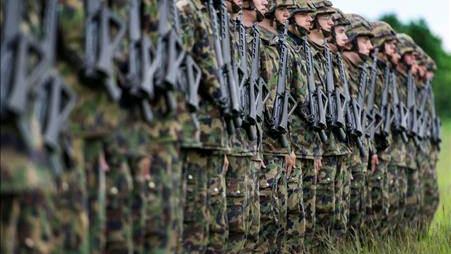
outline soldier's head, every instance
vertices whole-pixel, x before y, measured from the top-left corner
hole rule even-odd
[[[434,76],[434,74],[437,69],[437,67],[435,62],[428,54],[427,59],[426,69],[427,68],[426,74],[426,78],[432,80]]]
[[[381,21],[377,21],[372,23],[372,32],[374,35],[372,42],[375,48],[379,48],[379,52],[385,54],[389,59],[392,58],[397,51],[397,42],[396,33],[388,23]]]
[[[311,4],[309,0],[298,0],[296,6],[292,12],[292,15],[291,22],[295,27],[302,35],[307,34],[308,34],[313,24],[313,13],[316,11],[315,7]]]
[[[346,33],[347,29],[351,22],[347,19],[342,11],[337,8],[335,8],[335,12],[332,16],[332,18],[334,22],[334,26],[332,32],[332,40],[331,42],[337,45],[340,49],[344,49],[349,40],[349,39]]]
[[[229,12],[234,13],[239,13],[240,9],[241,11],[242,4],[242,0],[227,0],[227,5]]]
[[[331,34],[334,23],[332,17],[336,10],[332,8],[332,4],[330,1],[326,0],[312,0],[312,4],[316,9],[314,13],[314,20],[313,29],[315,29],[321,31],[325,37],[329,37]]]
[[[369,22],[361,16],[356,14],[347,14],[346,17],[349,20],[350,24],[347,29],[346,33],[349,39],[346,48],[347,50],[356,52],[362,57],[368,57],[373,49],[373,46],[371,40],[374,36],[371,31],[371,26]]]
[[[249,10],[254,11],[256,12],[256,16],[257,22],[259,22],[263,20],[266,13],[268,11],[269,5],[272,0],[242,0],[242,9],[245,10]]]
[[[285,24],[287,20],[291,17],[295,4],[294,0],[274,0],[272,5],[269,9],[269,11],[265,14],[266,18],[273,20],[278,27],[279,29],[282,24]]]
[[[400,56],[401,54],[402,63],[406,65],[406,66],[410,68],[414,66],[416,63],[415,53],[415,49],[416,45],[412,38],[408,35],[403,33],[401,33],[396,35],[399,42]]]

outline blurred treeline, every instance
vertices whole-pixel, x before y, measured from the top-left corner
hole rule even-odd
[[[399,20],[395,14],[388,14],[381,17],[380,19],[388,23],[398,32],[409,34],[424,51],[434,59],[438,67],[433,83],[433,88],[435,96],[437,110],[442,118],[446,118],[451,119],[451,54],[445,51],[443,47],[441,38],[432,33],[424,19],[411,21],[407,23],[404,23]]]

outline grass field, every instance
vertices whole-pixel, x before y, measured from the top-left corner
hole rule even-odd
[[[442,138],[443,140],[440,158],[437,168],[438,177],[440,192],[440,204],[431,227],[427,235],[420,237],[409,232],[400,237],[371,236],[369,240],[370,244],[362,244],[358,242],[349,243],[337,249],[331,249],[330,253],[343,253],[347,254],[362,253],[405,254],[414,254],[418,253],[437,254],[451,254],[451,119],[443,123],[442,130]]]

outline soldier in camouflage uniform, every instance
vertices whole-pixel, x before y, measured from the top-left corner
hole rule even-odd
[[[415,156],[416,156],[416,146],[414,142],[414,138],[410,132],[411,121],[409,115],[408,119],[407,128],[408,139],[405,143],[406,153],[405,162],[405,166],[402,170],[405,172],[400,172],[401,176],[399,178],[401,182],[400,186],[403,193],[403,197],[401,200],[400,216],[402,216],[402,226],[399,227],[404,227],[407,222],[411,220],[416,212],[415,205],[416,207],[419,183],[418,174]],[[407,107],[408,95],[408,82],[415,82],[416,70],[416,60],[414,55],[415,51],[415,45],[412,39],[407,34],[398,34],[397,36],[400,43],[400,50],[401,60],[398,64],[398,89],[400,96],[400,98]]]
[[[368,22],[358,15],[352,14],[345,16],[350,20],[351,24],[347,30],[347,34],[349,38],[349,42],[344,53],[344,58],[349,75],[349,79],[350,93],[353,100],[357,100],[360,95],[366,97],[366,91],[360,91],[361,76],[365,77],[364,72],[370,73],[367,62],[372,46],[370,39],[373,35],[370,30],[371,28]],[[351,137],[352,151],[352,159],[350,170],[352,175],[351,188],[349,230],[353,233],[359,232],[364,222],[368,204],[366,187],[367,171],[367,167],[369,160],[369,154],[374,155],[374,149],[370,147],[370,143],[363,134],[362,139],[365,154],[361,153],[355,139]],[[372,158],[372,164],[376,163],[377,155],[375,159]],[[368,83],[368,75],[366,75],[367,80],[361,80]],[[359,105],[363,107],[366,105]]]
[[[439,203],[439,194],[437,182],[436,168],[435,167],[438,160],[438,155],[440,148],[440,144],[433,140],[432,134],[429,129],[426,133],[424,142],[425,148],[423,152],[418,158],[419,164],[424,166],[420,179],[422,179],[422,189],[423,193],[422,195],[421,210],[422,218],[421,225],[426,231],[432,220]],[[426,78],[429,87],[434,76],[434,72],[436,71],[436,63],[427,55],[426,70]],[[430,117],[428,125],[430,126],[435,119],[432,119],[435,106],[431,87],[425,89],[430,89],[428,92],[428,97],[425,111],[426,110]]]
[[[297,159],[295,167],[300,167],[302,171],[303,201],[305,212],[305,223],[304,244],[306,249],[313,247],[315,230],[316,218],[315,214],[316,200],[317,174],[321,166],[321,159],[322,151],[321,142],[318,135],[312,125],[309,121],[310,117],[306,110],[308,106],[308,88],[306,87],[305,76],[301,79],[302,75],[299,78],[301,82],[295,82],[292,86],[292,95],[298,103],[298,109],[296,112],[291,125],[291,131],[292,145]],[[307,39],[313,20],[313,13],[316,9],[312,4],[307,1],[299,1],[296,8],[293,11],[291,21],[293,25],[290,28],[289,34],[291,42],[295,45],[296,59],[302,59],[298,63],[299,67],[304,75],[308,75],[306,59],[311,46]]]
[[[228,235],[227,205],[226,194],[226,183],[225,179],[229,164],[227,156],[228,151],[227,136],[224,120],[218,101],[220,94],[220,86],[217,75],[218,66],[216,60],[213,45],[212,13],[209,12],[207,2],[196,0],[194,1],[178,1],[177,6],[182,16],[183,38],[184,44],[200,67],[202,75],[199,93],[201,98],[198,113],[198,117],[200,126],[198,135],[201,145],[198,149],[187,149],[183,176],[186,187],[186,194],[184,210],[184,232],[183,239],[185,251],[200,253],[220,253],[225,251]]]
[[[389,177],[388,166],[392,155],[391,150],[392,136],[389,131],[390,131],[392,123],[386,121],[376,132],[376,140],[379,162],[376,171],[370,175],[369,184],[369,193],[372,204],[372,209],[369,213],[371,225],[377,230],[386,233],[386,222],[389,210]],[[377,67],[378,69],[376,83],[376,92],[375,103],[378,109],[383,110],[382,99],[385,90],[386,92],[388,106],[392,103],[390,95],[391,77],[391,73],[393,68],[392,59],[396,52],[396,45],[397,41],[396,34],[389,24],[379,21],[372,24],[372,30],[375,36],[372,40],[373,44],[378,50],[378,62]],[[385,126],[386,122],[389,126]],[[387,115],[382,117],[389,117]],[[380,112],[382,115],[384,112]]]
[[[56,195],[55,172],[50,162],[50,155],[46,147],[47,143],[44,136],[45,124],[41,122],[38,106],[39,102],[35,92],[28,88],[37,86],[46,75],[52,72],[53,63],[37,59],[40,55],[33,50],[44,50],[40,37],[45,16],[41,15],[46,6],[42,2],[28,1],[2,1],[1,6],[2,11],[0,21],[2,30],[1,45],[2,69],[1,85],[2,89],[1,100],[1,152],[0,169],[1,181],[0,196],[2,204],[0,211],[1,215],[0,230],[1,235],[0,252],[5,253],[50,253],[56,250],[57,242],[53,234],[54,217],[51,205]],[[34,70],[40,65],[45,67],[34,80],[30,76],[29,70],[20,77],[13,75],[19,72],[18,68],[7,68],[6,64],[17,67],[18,63]],[[18,44],[24,45],[29,52],[22,63],[18,59],[14,59],[18,53]],[[16,100],[18,89],[24,93],[20,95],[21,100]],[[35,46],[27,45],[26,41],[35,41]],[[54,50],[45,53],[55,54]]]
[[[289,142],[287,138],[288,134],[282,134],[273,130],[273,107],[278,79],[278,75],[273,74],[278,73],[280,62],[278,35],[274,14],[276,3],[273,3],[269,13],[266,14],[264,20],[258,24],[262,41],[261,56],[261,75],[268,87],[269,94],[269,98],[264,106],[264,116],[263,131],[265,138],[263,141],[263,151],[265,167],[261,171],[260,179],[261,228],[259,238],[259,243],[257,251],[267,251],[271,253],[279,252],[283,252],[285,248],[287,217],[287,177],[290,173],[294,164],[294,154],[291,154]]]
[[[296,163],[294,167],[294,172],[299,170],[301,174],[301,185],[302,187],[300,197],[304,211],[304,218],[301,217],[300,225],[304,227],[303,231],[304,241],[304,248],[309,249],[313,244],[313,239],[315,222],[316,188],[317,172],[321,163],[321,154],[322,152],[318,135],[309,121],[308,109],[307,64],[306,47],[309,47],[307,38],[313,19],[312,13],[316,10],[308,1],[296,1],[296,8],[293,8],[290,20],[291,24],[289,32],[289,42],[294,52],[294,66],[297,70],[293,72],[293,81],[291,84],[291,92],[298,104],[290,126],[291,128],[291,142],[292,148],[296,155]],[[290,222],[290,215],[292,211],[291,199],[289,199],[289,215],[288,219]],[[297,241],[290,238],[288,243]],[[297,216],[294,212],[292,216]]]
[[[328,128],[326,132],[329,141],[323,143],[322,166],[318,175],[316,209],[317,237],[324,241],[331,236],[335,235],[335,222],[337,207],[339,200],[336,199],[342,184],[339,180],[348,169],[344,168],[346,159],[350,153],[345,137],[339,137],[336,126],[332,126],[333,115],[334,109],[328,109],[327,113],[328,117]],[[312,1],[316,9],[313,28],[309,35],[310,44],[312,45],[313,57],[315,61],[316,71],[316,76],[318,83],[326,94],[327,62],[327,56],[326,52],[330,52],[330,47],[327,41],[331,39],[332,32],[334,24],[332,16],[336,11],[332,7],[330,1]],[[333,78],[334,88],[338,87],[335,76]],[[331,66],[332,75],[334,75],[335,71],[333,66]],[[333,58],[332,53],[329,57]]]
[[[113,188],[112,180],[119,174],[120,169],[108,163],[106,153],[107,141],[119,122],[124,113],[116,102],[111,99],[106,91],[102,91],[102,86],[107,80],[100,80],[99,90],[94,90],[92,85],[94,81],[87,78],[84,72],[83,53],[84,22],[88,15],[85,10],[82,1],[64,1],[61,7],[61,15],[60,30],[63,34],[61,43],[64,53],[59,67],[63,75],[65,81],[79,96],[74,110],[69,121],[69,128],[73,146],[75,167],[83,169],[86,176],[87,200],[87,215],[89,219],[89,234],[80,224],[75,236],[78,241],[89,235],[89,253],[103,253],[107,248],[107,237],[105,233],[107,229],[107,195],[110,202],[112,195],[118,194],[119,190]],[[127,189],[125,195],[130,192],[130,186],[122,185]],[[109,237],[108,246],[114,244]],[[117,159],[112,155],[108,159],[112,160]],[[79,216],[85,215],[82,210]],[[107,190],[107,182],[111,189]],[[76,245],[71,248],[81,248]],[[122,208],[129,209],[129,205]],[[113,75],[109,78],[116,79]],[[118,229],[118,235],[122,234]],[[71,199],[65,202],[72,202]],[[128,224],[123,226],[132,226]]]
[[[262,126],[264,119],[264,114],[261,119],[258,118],[256,123],[257,133],[257,143],[255,148],[255,152],[253,156],[253,161],[254,165],[255,175],[250,171],[249,183],[255,181],[255,183],[250,187],[251,193],[249,202],[251,207],[250,212],[249,224],[247,234],[247,240],[245,246],[245,252],[254,252],[258,247],[260,243],[260,232],[262,229],[261,216],[264,216],[261,210],[260,199],[261,191],[260,193],[262,174],[264,168],[262,144],[264,136]],[[247,38],[248,64],[253,65],[253,55],[258,49],[261,53],[262,48],[262,42],[259,29],[256,24],[262,20],[268,8],[268,0],[248,0],[242,2],[242,16],[240,21],[245,29]],[[260,52],[260,58],[255,60],[259,61],[256,63],[258,68],[262,68],[261,54]],[[251,76],[251,65],[248,72]],[[267,204],[262,202],[262,209],[264,204]],[[259,48],[255,48],[258,44]]]
[[[281,28],[286,21],[290,22],[289,33],[289,37],[285,39],[288,47],[289,64],[287,68],[291,94],[297,103],[296,115],[292,120],[290,124],[290,132],[292,152],[295,156],[295,163],[292,170],[287,176],[287,187],[288,189],[287,212],[286,246],[283,252],[288,253],[301,253],[305,248],[304,243],[306,222],[305,219],[305,205],[303,195],[303,175],[304,177],[301,159],[312,160],[319,154],[319,144],[316,133],[306,133],[309,127],[302,112],[305,101],[307,78],[305,70],[306,66],[301,47],[295,41],[292,37],[292,33],[293,29],[297,29],[294,20],[294,15],[306,15],[306,23],[312,18],[309,15],[314,11],[305,2],[299,1],[279,1],[274,12],[276,27]],[[309,29],[307,24],[304,23],[305,29]]]
[[[348,146],[349,152],[344,158],[341,165],[338,169],[335,181],[335,197],[336,201],[335,220],[335,230],[338,237],[346,235],[349,218],[350,208],[350,198],[351,176],[350,168],[352,160],[351,153],[351,148],[348,142],[346,142]],[[333,16],[334,25],[332,33],[333,36],[329,46],[333,55],[334,79],[335,79],[336,89],[342,93],[345,91],[345,83],[349,78],[344,67],[343,55],[343,51],[348,41],[348,37],[346,34],[347,26],[349,26],[350,22],[340,10],[336,8],[336,12]]]

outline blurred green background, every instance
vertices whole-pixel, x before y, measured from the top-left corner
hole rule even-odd
[[[451,118],[451,54],[446,52],[442,44],[442,40],[433,33],[431,31],[424,19],[415,20],[405,23],[400,21],[395,14],[388,14],[381,17],[380,19],[389,23],[396,31],[409,34],[424,51],[434,59],[437,64],[438,69],[433,82],[433,86],[438,113],[444,121]]]

